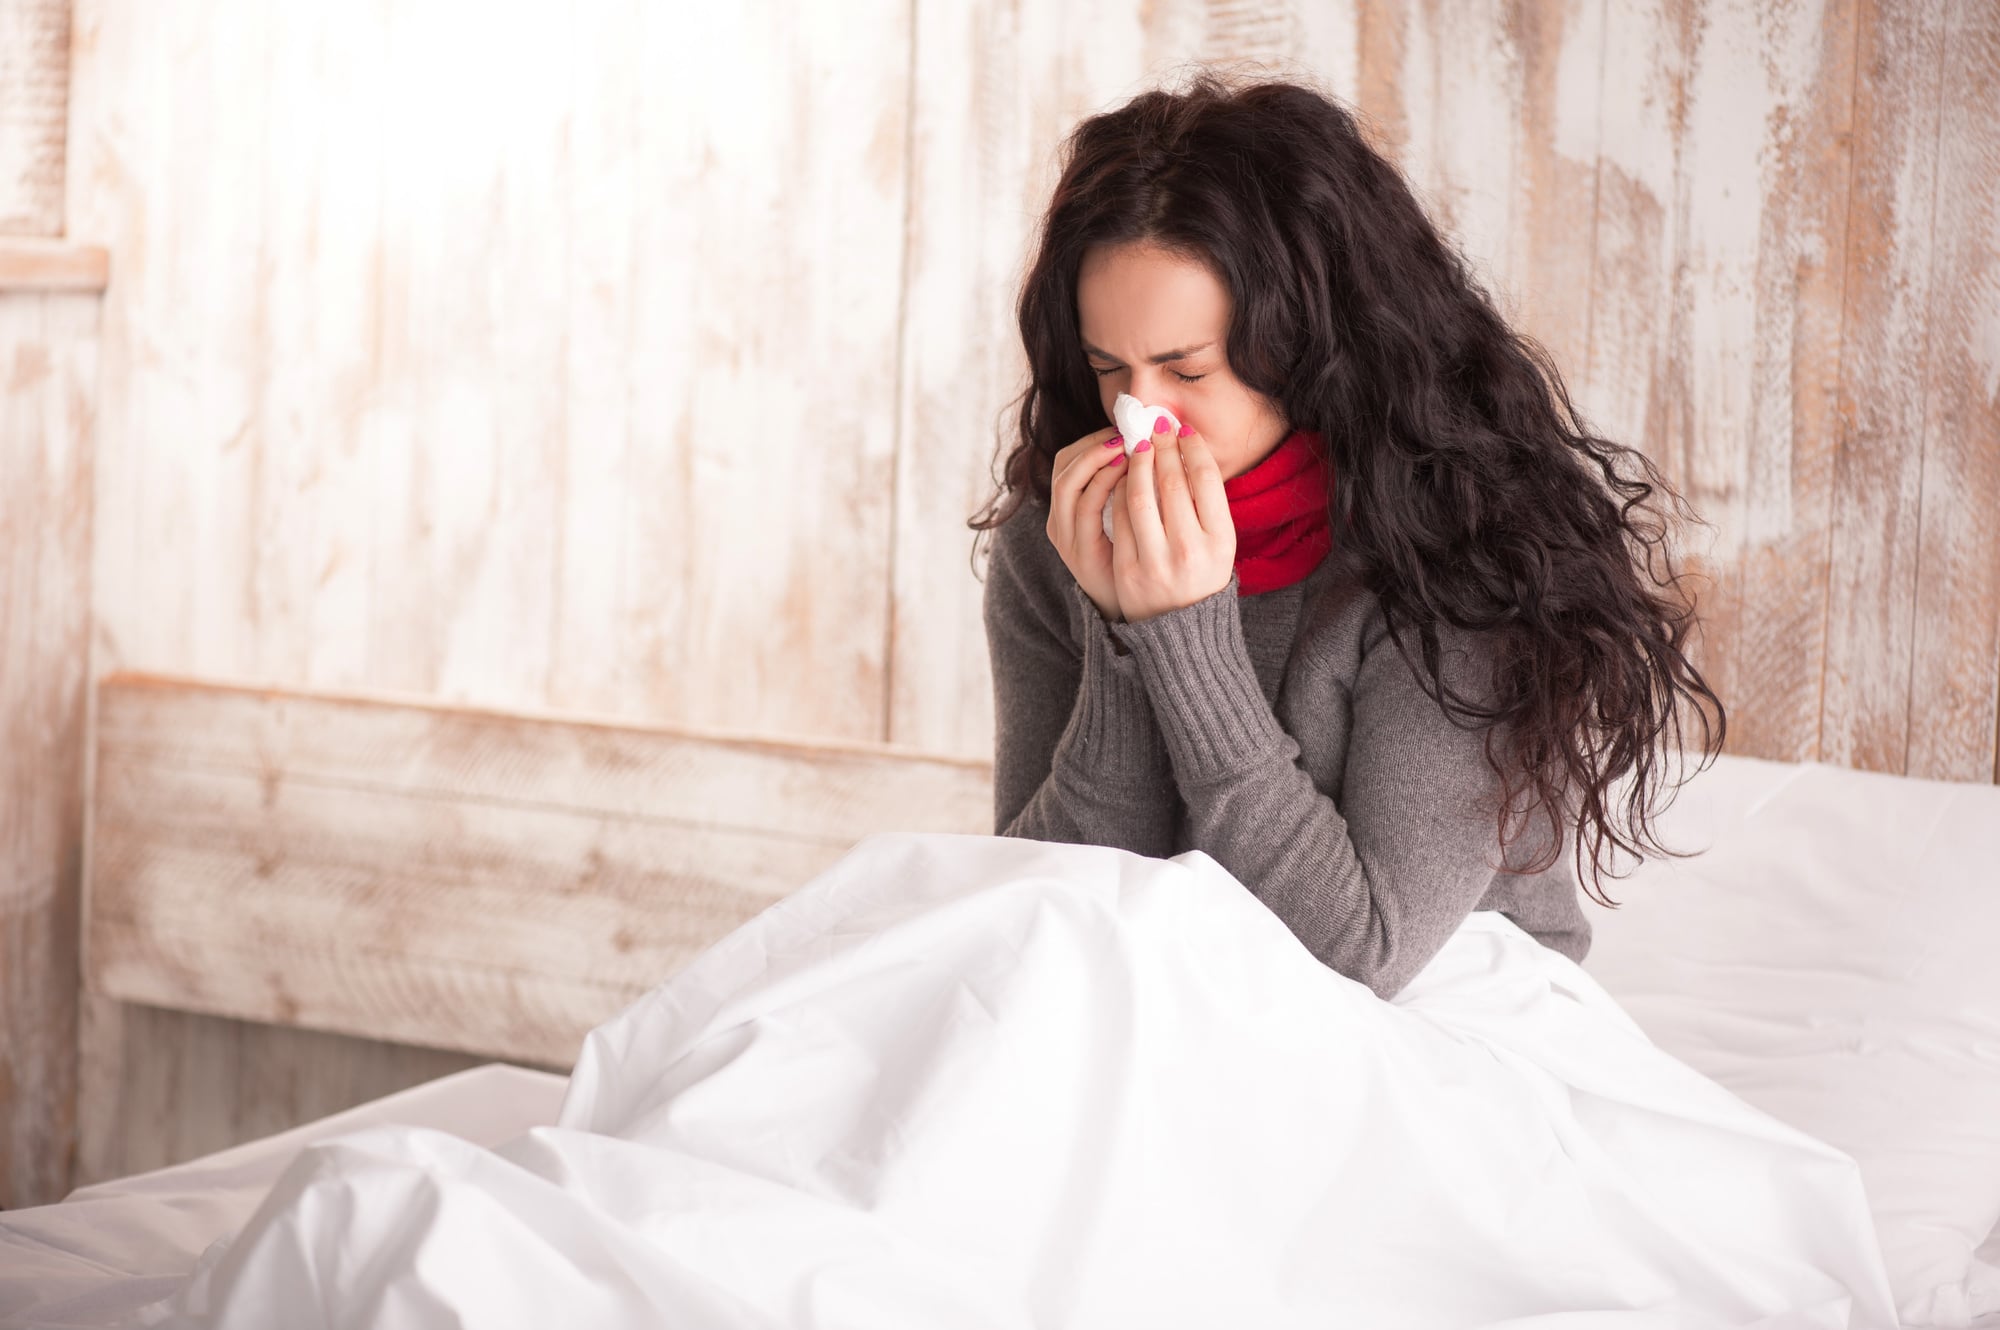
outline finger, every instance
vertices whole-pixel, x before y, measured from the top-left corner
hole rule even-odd
[[[1122,446],[1089,480],[1079,498],[1076,511],[1077,531],[1084,548],[1090,549],[1094,543],[1107,543],[1111,539],[1105,535],[1104,514],[1116,486],[1126,471]]]
[[[1180,441],[1180,453],[1197,519],[1204,533],[1213,535],[1225,530],[1235,531],[1219,463],[1199,431],[1190,430]]]
[[[1077,509],[1079,496],[1094,477],[1116,458],[1123,458],[1122,442],[1110,447],[1105,444],[1118,438],[1115,430],[1108,433],[1100,432],[1065,448],[1058,456],[1058,469],[1051,473],[1051,525],[1076,540],[1081,514]]]
[[[1133,531],[1134,554],[1159,568],[1165,566],[1166,538],[1158,503],[1156,472],[1162,434],[1157,421],[1154,433],[1132,456],[1126,506]]]
[[[1190,493],[1181,441],[1170,424],[1166,431],[1156,434],[1153,440],[1155,487],[1162,524],[1170,545],[1177,546],[1202,534]]]
[[[1106,506],[1112,515],[1113,535],[1112,559],[1114,570],[1129,569],[1136,553],[1127,501],[1131,469],[1130,465],[1117,468],[1119,475],[1109,494]]]
[[[1051,474],[1051,488],[1079,461],[1087,461],[1101,453],[1110,451],[1107,445],[1119,438],[1114,428],[1094,432],[1059,450],[1052,459]],[[1079,482],[1079,486],[1088,479],[1087,474]]]

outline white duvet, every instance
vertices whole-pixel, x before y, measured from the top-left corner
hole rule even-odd
[[[1157,861],[1110,849],[989,837],[877,834],[589,1036],[556,1124],[487,1150],[433,1129],[378,1127],[307,1148],[236,1237],[210,1248],[181,1292],[144,1313],[142,1324],[316,1327],[574,1326],[908,1330],[1086,1327],[1894,1327],[1888,1283],[1856,1168],[1848,1157],[1756,1110],[1655,1048],[1585,971],[1492,912],[1476,913],[1393,1003],[1322,965],[1244,887],[1202,852]]]

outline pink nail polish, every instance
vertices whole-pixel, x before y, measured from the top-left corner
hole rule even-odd
[[[1107,448],[1118,447],[1122,446],[1122,434],[1115,434],[1106,440],[1104,446]]]
[[[1193,433],[1191,426],[1183,423],[1178,432],[1178,436],[1183,438],[1187,437]]]
[[[1150,440],[1141,440],[1136,446],[1134,452],[1143,452],[1151,449]]]
[[[1121,465],[1125,463],[1127,459],[1125,454],[1121,452],[1119,455],[1112,458],[1108,465],[1113,466]]]
[[[1156,434],[1166,431],[1170,428],[1170,424],[1169,419],[1165,416],[1160,416],[1155,420],[1152,431]]]

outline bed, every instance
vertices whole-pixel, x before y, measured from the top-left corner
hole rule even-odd
[[[1585,967],[1660,1046],[1759,1109],[1853,1156],[1866,1185],[1903,1326],[2000,1326],[2000,980],[1987,960],[2000,919],[2000,789],[1911,780],[1822,766],[1726,757],[1684,789],[1663,823],[1669,843],[1705,852],[1692,860],[1651,862],[1611,891],[1621,910],[1586,905],[1598,933]],[[308,1146],[386,1123],[433,1128],[488,1148],[555,1121],[566,1079],[496,1062],[400,1092],[270,1138],[155,1172],[81,1188],[60,1204],[0,1215],[0,1325],[107,1326],[166,1293],[204,1247],[243,1224],[277,1176]],[[93,833],[138,863],[114,796]],[[264,737],[258,762],[303,768]],[[110,742],[121,742],[115,698]]]

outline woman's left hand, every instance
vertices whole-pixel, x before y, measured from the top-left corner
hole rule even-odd
[[[1170,424],[1151,435],[1150,447],[1131,455],[1129,473],[1118,481],[1110,500],[1114,529],[1112,565],[1119,606],[1126,622],[1138,622],[1197,602],[1227,587],[1233,573],[1237,541],[1219,465],[1198,431],[1175,435]]]

